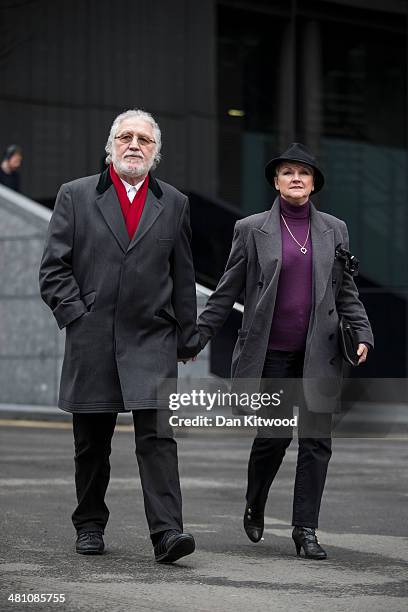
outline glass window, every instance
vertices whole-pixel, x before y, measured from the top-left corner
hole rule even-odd
[[[247,9],[235,8],[233,2],[219,4],[218,21],[219,177],[219,196],[237,208],[244,216],[270,207],[274,193],[264,180],[264,164],[294,140],[304,142],[319,156],[326,174],[326,187],[316,201],[322,209],[347,220],[354,249],[358,244],[358,254],[370,282],[396,287],[408,285],[408,267],[394,264],[406,256],[405,237],[408,233],[407,136],[406,48],[407,44],[406,19],[394,12],[378,11],[318,0],[305,0],[301,2],[248,2]]]
[[[280,67],[279,58],[281,51],[283,33],[287,32],[289,21],[289,8],[287,2],[249,3],[247,10],[233,8],[230,3],[220,4],[218,12],[218,86],[219,138],[219,196],[241,210],[244,215],[264,209],[265,198],[270,199],[270,191],[265,183],[263,169],[264,161],[276,151],[279,129],[279,106],[278,83]]]

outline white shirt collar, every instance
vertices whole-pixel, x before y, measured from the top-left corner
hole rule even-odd
[[[142,185],[144,181],[144,179],[135,185],[132,185],[128,183],[120,177],[120,179],[125,187],[127,194],[129,193],[129,190],[134,190],[137,192],[140,188]]]

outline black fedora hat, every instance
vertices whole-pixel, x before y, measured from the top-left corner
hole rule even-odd
[[[312,167],[314,171],[314,189],[313,194],[318,192],[324,187],[324,176],[317,163],[316,159],[308,149],[303,144],[294,142],[290,144],[287,150],[278,157],[273,159],[268,162],[265,168],[265,175],[267,180],[273,187],[275,186],[274,181],[277,166],[286,161],[302,163]]]

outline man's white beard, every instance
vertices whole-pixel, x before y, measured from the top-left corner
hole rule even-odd
[[[149,171],[153,164],[140,159],[138,161],[136,166],[131,163],[127,163],[126,160],[118,160],[115,155],[112,155],[112,162],[117,173],[117,174],[127,176],[133,178],[144,177]]]

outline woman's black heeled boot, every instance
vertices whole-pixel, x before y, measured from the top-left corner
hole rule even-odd
[[[245,531],[248,537],[252,542],[256,543],[260,541],[262,537],[264,528],[264,516],[263,512],[256,511],[247,505],[245,509],[244,520],[243,519],[244,527]]]
[[[327,558],[327,554],[323,548],[319,544],[314,528],[295,526],[293,530],[292,535],[296,548],[297,556],[300,556],[301,547],[304,550],[305,558],[320,560]]]

